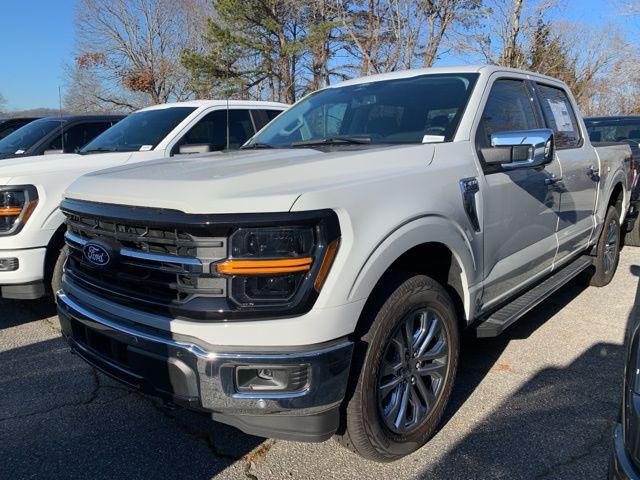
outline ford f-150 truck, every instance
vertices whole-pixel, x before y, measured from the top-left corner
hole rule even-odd
[[[488,66],[402,71],[351,80],[312,93],[273,121],[238,151],[215,157],[204,155],[121,167],[83,176],[67,190],[61,207],[68,218],[66,240],[70,251],[57,304],[62,330],[73,351],[99,369],[129,385],[177,404],[211,413],[212,417],[255,435],[318,442],[337,434],[342,443],[362,456],[379,461],[392,461],[421,447],[435,431],[449,399],[458,366],[462,330],[483,337],[496,336],[566,282],[579,276],[600,287],[611,281],[619,259],[620,225],[628,209],[631,184],[628,144],[593,148],[567,85],[555,79],[523,71]]]
[[[110,167],[182,154],[236,149],[288,106],[279,103],[246,101],[211,101],[204,100],[158,105],[140,110],[130,115],[99,135],[79,143],[83,148],[77,153],[25,157],[0,161],[0,297],[16,299],[34,299],[58,290],[65,258],[64,239],[64,216],[59,208],[63,191],[76,179],[85,173]],[[69,131],[73,138],[80,136],[84,123],[71,126]],[[28,129],[48,118],[30,123],[22,129]],[[4,139],[11,140],[12,134]]]

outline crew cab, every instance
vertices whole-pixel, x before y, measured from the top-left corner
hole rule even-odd
[[[42,118],[28,123],[0,140],[0,159],[69,153],[75,153],[82,147],[123,118],[121,115],[79,115],[77,116],[59,116]]]
[[[622,143],[594,149],[567,85],[557,80],[529,72],[492,66],[470,66],[394,72],[346,81],[310,94],[269,124],[238,151],[219,155],[198,155],[116,168],[83,176],[67,189],[61,208],[67,216],[66,239],[69,253],[57,302],[62,331],[72,351],[94,366],[130,386],[180,405],[211,413],[212,418],[256,435],[305,441],[323,441],[334,435],[359,456],[389,462],[417,450],[431,437],[440,422],[456,377],[462,330],[484,338],[498,335],[559,287],[580,275],[594,286],[609,284],[618,264],[620,225],[627,211],[632,180],[628,168],[629,146]]]
[[[208,152],[237,148],[285,108],[284,104],[268,102],[236,101],[207,101],[203,100],[154,106],[137,111],[93,139],[84,136],[77,153],[60,154],[0,161],[0,297],[15,299],[35,299],[58,290],[65,258],[64,239],[64,217],[59,208],[63,191],[76,179],[85,173],[110,167],[166,157],[170,158],[193,152]],[[81,124],[68,119],[69,127],[65,132],[65,151],[75,151],[70,146]],[[49,118],[34,122],[4,139],[12,142],[12,136],[19,133],[19,138],[30,136],[21,130],[33,128],[42,129]],[[103,130],[114,121],[92,124]],[[52,140],[48,149],[61,147],[59,140]],[[59,125],[57,117],[54,122]]]

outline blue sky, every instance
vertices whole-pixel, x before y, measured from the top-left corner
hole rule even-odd
[[[8,109],[24,109],[40,107],[56,108],[58,104],[58,85],[62,85],[64,80],[63,69],[64,63],[70,61],[73,49],[73,22],[76,0],[0,0],[0,92],[8,100]],[[591,23],[614,21],[624,22],[614,15],[612,4],[607,0],[566,0],[562,12],[572,21]]]

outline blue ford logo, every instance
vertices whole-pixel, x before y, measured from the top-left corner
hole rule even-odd
[[[89,243],[84,246],[83,251],[84,258],[90,263],[96,266],[105,266],[109,264],[111,260],[111,257],[109,253],[105,248],[100,245],[92,243]]]

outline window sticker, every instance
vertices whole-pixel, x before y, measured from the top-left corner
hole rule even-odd
[[[140,151],[149,151],[153,149],[153,145],[142,145],[139,150]]]
[[[445,138],[445,136],[437,135],[424,135],[422,141],[422,143],[437,143],[444,142]]]
[[[555,121],[556,127],[559,132],[571,132],[575,131],[569,111],[569,109],[565,101],[560,100],[546,99],[549,105]]]
[[[21,154],[25,153],[25,150],[19,149],[20,150],[16,150],[15,154]]]

